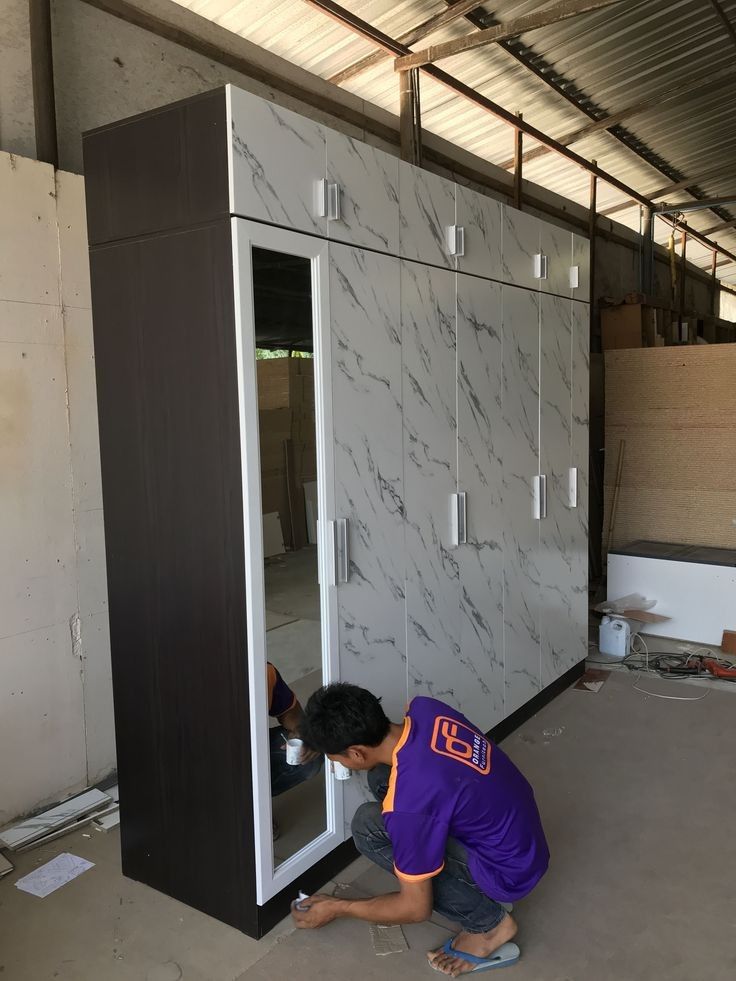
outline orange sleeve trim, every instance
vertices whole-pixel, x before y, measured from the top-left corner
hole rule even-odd
[[[273,696],[273,692],[276,682],[276,669],[271,663],[267,662],[267,689],[268,709],[270,709]]]
[[[398,754],[405,744],[409,736],[411,725],[411,720],[409,716],[406,716],[404,722],[404,729],[400,738],[392,754],[392,765],[388,789],[382,805],[382,812],[387,813],[393,811],[394,805],[398,772]]]
[[[395,874],[401,879],[410,882],[416,882],[425,880],[438,876],[443,870],[445,866],[444,860],[442,864],[439,868],[432,872],[428,873],[414,875],[403,873],[394,866]]]

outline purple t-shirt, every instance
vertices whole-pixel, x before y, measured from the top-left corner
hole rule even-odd
[[[400,878],[416,881],[434,876],[442,871],[448,835],[462,843],[467,851],[469,867],[477,885],[492,899],[508,902],[519,899],[530,892],[548,868],[549,852],[531,786],[508,757],[461,714],[441,701],[419,696],[411,701],[406,715],[404,731],[395,750],[388,791],[383,806],[384,822],[393,846],[395,871]]]

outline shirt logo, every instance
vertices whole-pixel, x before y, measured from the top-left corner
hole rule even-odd
[[[486,739],[469,727],[448,717],[437,716],[435,722],[431,745],[433,751],[467,765],[484,776],[490,772],[490,745]]]

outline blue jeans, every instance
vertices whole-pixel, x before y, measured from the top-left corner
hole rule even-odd
[[[462,844],[453,838],[447,839],[444,870],[431,880],[433,892],[433,909],[443,916],[460,924],[462,930],[472,933],[485,933],[497,926],[507,914],[505,908],[486,895],[475,882],[469,869],[467,852]],[[393,872],[393,852],[391,842],[384,825],[380,803],[365,803],[358,808],[352,823],[352,833],[357,849],[366,857],[389,872]],[[371,789],[378,802],[382,801],[387,791],[390,767],[381,765],[368,772],[368,781]]]
[[[286,762],[285,741],[287,734],[285,729],[278,726],[269,730],[270,746],[270,759],[271,791],[272,797],[276,797],[315,776],[319,773],[323,763],[323,757],[319,756],[305,765],[291,765]]]

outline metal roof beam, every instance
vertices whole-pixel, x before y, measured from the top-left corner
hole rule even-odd
[[[735,47],[736,45],[736,30],[730,21],[721,3],[717,0],[710,0],[711,4],[722,22]]]
[[[690,188],[705,181],[732,174],[734,166],[730,165],[726,167],[720,167],[704,172],[697,177],[687,177],[680,181],[668,184],[652,192],[648,195],[653,202],[666,195]],[[606,209],[600,213],[607,217],[634,206],[637,202],[632,199],[629,199]]]
[[[395,72],[423,66],[460,53],[516,37],[521,34],[620,3],[626,0],[562,0],[549,8],[519,17],[511,21],[473,33],[460,38],[441,43],[396,59],[394,66]]]
[[[482,0],[456,0],[451,6],[430,18],[411,30],[399,36],[397,40],[406,45],[412,45],[473,10],[479,7]],[[363,58],[327,79],[334,84],[340,85],[385,60],[386,56],[383,51],[377,51]]]
[[[651,200],[614,176],[568,148],[564,147],[548,135],[481,94],[468,85],[434,65],[425,65],[420,70],[452,91],[544,145],[549,147],[587,172],[594,174],[606,183],[631,197],[637,202],[649,207],[654,206]],[[379,47],[399,57],[410,53],[410,49],[345,8],[334,0],[302,0],[307,4]],[[680,222],[679,228],[687,230],[690,237],[736,261],[736,255],[705,238],[703,234]],[[661,220],[670,221],[665,215]]]
[[[683,93],[687,93],[689,97],[699,96],[709,91],[720,89],[726,79],[736,80],[736,73],[733,67],[728,67],[713,74],[705,83],[693,86],[691,80],[669,88],[656,96],[631,105],[611,114],[570,131],[557,139],[563,146],[569,146],[598,132],[605,131],[632,117],[676,99],[681,99]],[[547,147],[537,147],[527,152],[524,156],[525,163],[545,155],[550,151]],[[514,164],[513,159],[508,159],[499,166],[510,171]]]
[[[703,210],[709,210],[721,206],[736,204],[736,196],[732,195],[704,199],[700,199],[694,202],[683,202],[675,204],[664,202],[654,208],[654,213],[662,215],[663,214],[685,213]]]
[[[705,236],[732,228],[736,226],[736,218],[710,227],[704,230],[701,234]]]

